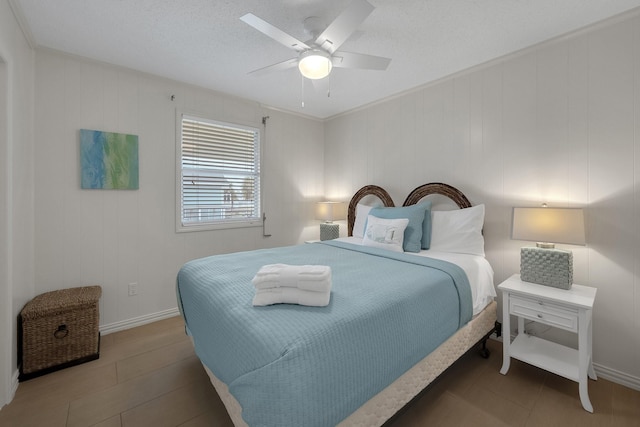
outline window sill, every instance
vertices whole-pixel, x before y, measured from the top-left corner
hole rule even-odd
[[[253,228],[263,226],[262,221],[258,220],[254,221],[222,222],[216,223],[201,224],[185,226],[181,224],[177,224],[176,231],[178,233],[185,233],[190,232],[209,231],[242,228]]]

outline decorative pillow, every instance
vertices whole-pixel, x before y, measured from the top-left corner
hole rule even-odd
[[[432,218],[431,213],[432,203],[429,201],[420,203],[416,206],[424,206],[425,210],[422,235],[421,244],[421,249],[429,249],[430,247],[432,228]]]
[[[425,217],[425,213],[431,206],[430,201],[422,204],[403,207],[383,207],[371,209],[368,216],[374,216],[380,218],[390,219],[407,218],[409,221],[405,231],[403,247],[404,251],[409,252],[420,252],[422,244],[423,224]]]
[[[356,206],[355,217],[354,225],[352,233],[353,236],[363,238],[368,215],[369,215],[370,210],[377,206],[371,206],[358,203]]]
[[[366,246],[376,247],[397,252],[403,252],[403,243],[405,230],[409,222],[407,218],[397,219],[384,219],[369,215],[367,219],[366,229],[364,234],[363,243]]]
[[[432,211],[432,228],[430,249],[436,251],[459,253],[471,254],[484,256],[484,239],[482,234],[482,230],[484,222],[485,206],[482,204],[468,208],[448,211]]]

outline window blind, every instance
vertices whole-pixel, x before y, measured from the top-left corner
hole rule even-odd
[[[258,129],[182,115],[181,142],[181,220],[183,226],[188,226],[224,222],[260,221],[260,134]]]

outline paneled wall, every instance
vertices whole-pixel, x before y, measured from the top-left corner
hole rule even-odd
[[[34,250],[33,233],[33,148],[32,140],[33,54],[13,14],[8,2],[0,0],[0,408],[11,399],[17,385],[17,351],[16,346],[17,316],[23,305],[33,295],[33,254]]]
[[[494,268],[496,285],[519,269],[519,248],[530,243],[509,240],[512,206],[537,206],[543,202],[560,207],[586,207],[588,247],[571,247],[574,253],[574,277],[576,282],[598,288],[594,314],[594,359],[600,373],[640,388],[640,180],[640,17],[635,13],[529,49],[445,79],[412,92],[329,120],[325,127],[325,157],[334,160],[325,164],[325,187],[328,195],[350,194],[365,184],[376,184],[386,187],[398,205],[415,186],[434,181],[450,183],[465,192],[473,203],[486,205],[485,239],[487,256]],[[550,338],[575,344],[573,335],[554,333]],[[552,332],[539,327],[534,333],[549,336]]]
[[[485,231],[487,255],[496,272],[496,284],[518,270],[520,242],[510,240],[511,207],[548,203],[554,206],[584,206],[587,210],[587,247],[574,247],[575,281],[599,288],[594,317],[594,358],[600,372],[639,387],[640,377],[640,197],[640,17],[632,14],[576,34],[538,46],[442,80],[398,97],[322,122],[265,108],[258,104],[149,75],[44,50],[33,51],[26,42],[5,0],[0,3],[0,58],[10,94],[8,138],[0,139],[0,152],[11,157],[0,162],[6,182],[0,182],[0,199],[9,204],[2,207],[0,235],[11,237],[0,257],[0,298],[11,299],[10,354],[0,331],[0,385],[6,390],[6,365],[15,370],[15,316],[27,299],[47,290],[98,283],[103,286],[101,325],[112,329],[175,310],[174,277],[181,264],[190,259],[219,253],[293,244],[318,237],[318,223],[312,218],[313,202],[323,197],[346,199],[365,184],[383,185],[400,204],[411,189],[426,182],[443,181],[461,188],[473,202],[487,204]],[[267,239],[261,228],[175,233],[175,118],[177,109],[210,115],[220,120],[251,122],[261,127],[262,116],[270,116],[263,132]],[[80,190],[78,129],[82,128],[138,134],[140,140],[140,189],[135,191]],[[128,297],[127,284],[138,282],[139,296]],[[572,336],[559,334],[551,338],[571,342]]]
[[[259,104],[140,73],[39,49],[36,53],[35,83],[35,293],[68,287],[101,284],[104,292],[100,303],[102,327],[111,330],[164,313],[176,313],[175,277],[182,264],[191,259],[220,253],[294,244],[317,237],[317,223],[311,214],[313,205],[323,194],[323,151],[324,131],[322,122],[263,108]],[[176,110],[182,110],[229,122],[251,124],[262,129],[264,192],[268,237],[264,237],[261,227],[182,233],[175,232],[176,140]],[[139,190],[80,190],[79,132],[82,128],[139,135]],[[128,283],[138,283],[138,296],[128,296]],[[261,124],[263,116],[268,116],[266,129]]]

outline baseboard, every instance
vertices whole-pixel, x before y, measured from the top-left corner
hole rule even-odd
[[[11,389],[10,396],[11,400],[12,400],[16,393],[18,388],[19,382],[19,370],[15,370],[12,376],[11,385]]]
[[[17,391],[19,383],[19,370],[15,370],[12,375],[10,382],[11,380],[11,382],[9,386],[9,395],[7,396],[8,400],[7,402],[0,402],[0,408],[1,410],[4,405],[11,403]]]
[[[597,376],[632,389],[640,391],[640,378],[624,373],[608,367],[593,363],[593,366]]]
[[[128,329],[161,320],[179,315],[180,313],[177,307],[170,309],[122,321],[101,325],[99,329],[102,335],[106,335],[112,333]]]

